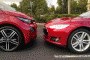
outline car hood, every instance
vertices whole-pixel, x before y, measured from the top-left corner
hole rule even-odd
[[[9,11],[3,10],[3,12],[9,15],[16,16],[29,19],[33,19],[33,17],[31,17],[31,16],[24,13],[19,12],[15,11]]]
[[[69,18],[71,17],[64,17],[60,18],[57,18],[50,21],[45,24],[46,27],[47,25],[47,27],[52,25],[61,24],[66,24],[70,23],[73,18],[74,18],[76,17]]]
[[[46,27],[48,27],[52,25],[61,24],[70,24],[76,21],[82,21],[83,19],[83,17],[63,17],[61,18],[57,18],[50,21],[45,24]]]

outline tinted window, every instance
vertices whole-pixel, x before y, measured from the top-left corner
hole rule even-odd
[[[83,13],[80,15],[78,16],[81,17],[90,17],[90,11]]]
[[[0,3],[0,9],[4,10],[4,8]]]
[[[8,5],[0,1],[0,8],[3,10],[13,11],[17,11],[15,9]]]

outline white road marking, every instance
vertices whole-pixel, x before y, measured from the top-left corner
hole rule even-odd
[[[55,58],[73,58],[77,57],[76,58],[80,57],[84,58],[82,57],[90,57],[90,55],[54,55]]]

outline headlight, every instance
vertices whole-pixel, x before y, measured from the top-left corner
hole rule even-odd
[[[61,29],[68,27],[70,24],[60,24],[58,25],[54,25],[50,26],[50,28]]]
[[[35,23],[35,20],[34,19],[30,20],[32,19],[27,19],[19,17],[17,17],[18,19],[26,23]]]

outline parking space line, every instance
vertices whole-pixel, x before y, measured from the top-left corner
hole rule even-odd
[[[83,57],[81,58],[86,57],[90,57],[90,55],[54,55],[55,58],[74,58]]]

